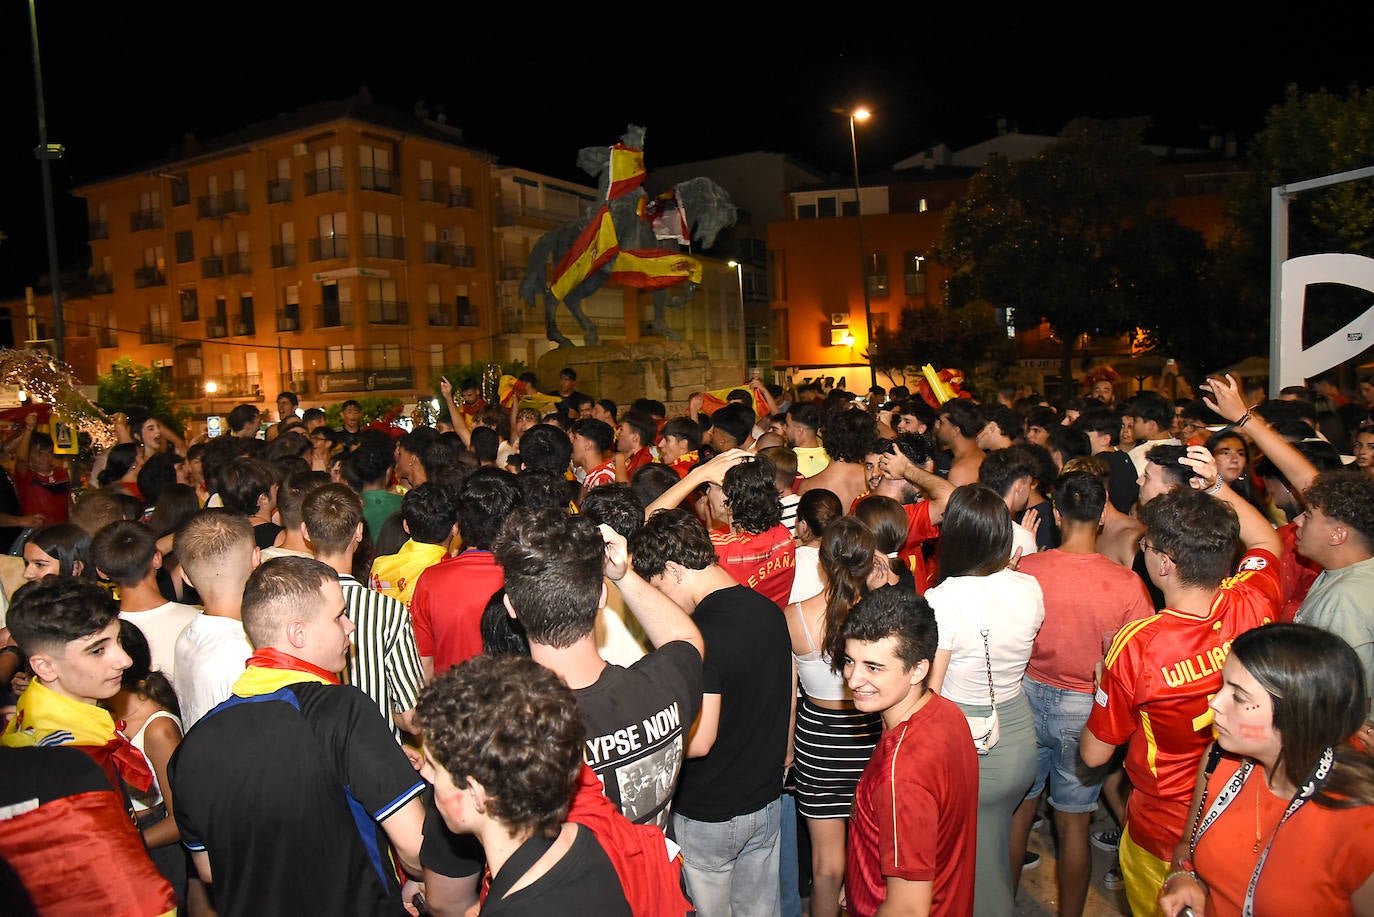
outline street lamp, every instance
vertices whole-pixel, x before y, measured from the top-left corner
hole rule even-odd
[[[60,270],[58,261],[52,183],[49,160],[61,158],[65,150],[60,144],[48,143],[47,132],[35,0],[29,0],[28,4],[33,58],[39,143],[34,152],[40,163],[40,168],[46,229],[46,236],[54,318],[53,336],[57,362],[65,362],[65,332]]]
[[[871,386],[877,387],[876,370],[873,365],[874,343],[870,295],[867,279],[867,254],[863,239],[861,191],[857,157],[857,148],[855,122],[867,121],[871,116],[871,112],[866,108],[861,106],[850,111],[839,109],[831,110],[848,118],[851,140],[854,187],[856,198],[856,221],[861,270],[860,276],[864,307]]]
[[[730,260],[727,265],[734,269],[737,275],[740,309],[740,324],[741,358],[747,360],[747,350],[746,325],[743,287],[742,280],[742,263],[735,260]]]

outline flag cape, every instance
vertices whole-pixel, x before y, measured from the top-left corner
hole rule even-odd
[[[695,259],[666,249],[622,251],[615,257],[609,283],[643,289],[656,290],[678,284],[685,280],[700,284],[703,274],[702,264]]]
[[[608,200],[622,196],[638,187],[645,179],[646,174],[643,150],[631,148],[619,143],[610,148],[610,178],[607,197]]]
[[[570,292],[588,277],[616,257],[619,250],[618,240],[609,209],[603,205],[586,227],[581,232],[553,271],[550,289],[557,300],[563,301]]]

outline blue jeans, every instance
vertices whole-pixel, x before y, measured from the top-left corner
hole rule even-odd
[[[1033,712],[1037,747],[1037,776],[1028,798],[1039,796],[1048,782],[1050,806],[1057,811],[1068,813],[1090,813],[1096,810],[1103,774],[1100,769],[1089,768],[1079,756],[1079,740],[1092,708],[1093,695],[1051,686],[1024,676],[1022,686]]]
[[[673,812],[674,838],[682,848],[687,889],[700,917],[777,917],[780,913],[779,886],[781,819],[782,801],[778,799],[759,810],[721,822],[696,821]]]
[[[796,803],[792,794],[785,792],[781,798],[780,885],[781,917],[802,917],[803,912],[799,889],[799,870],[797,833],[798,829]]]

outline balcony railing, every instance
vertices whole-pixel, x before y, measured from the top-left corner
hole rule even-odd
[[[522,308],[516,307],[504,307],[500,314],[501,334],[514,334],[521,333],[524,329],[525,314]]]
[[[424,250],[424,262],[430,264],[441,264],[460,267],[473,267],[475,262],[474,250],[469,246],[445,242],[426,242]]]
[[[294,243],[284,243],[286,244],[274,245],[271,249],[272,264],[273,268],[290,267],[296,266],[296,248]]]
[[[311,171],[306,173],[306,195],[312,195],[329,191],[339,191],[344,189],[344,171],[342,167],[331,167]]]
[[[477,327],[479,324],[479,317],[475,308],[469,302],[459,303],[456,309],[457,319],[457,325],[461,327]]]
[[[312,261],[316,261],[348,257],[348,237],[344,235],[335,235],[330,237],[315,238],[310,240],[310,257]]]
[[[267,196],[269,203],[283,203],[292,201],[292,183],[290,179],[272,179],[267,182]]]
[[[447,204],[449,187],[446,183],[430,179],[419,181],[419,197],[421,201],[443,203]]]
[[[154,286],[162,286],[166,284],[165,273],[157,267],[144,267],[134,269],[134,288],[144,288]]]
[[[453,310],[446,305],[430,303],[427,308],[427,324],[432,327],[448,327],[454,325],[454,319]]]
[[[368,320],[370,324],[403,325],[409,323],[407,303],[403,302],[384,300],[373,300],[368,302]]]
[[[163,224],[162,214],[160,210],[138,210],[130,213],[130,223],[131,231],[135,232],[145,230],[162,228]]]
[[[500,272],[500,279],[503,281],[518,281],[522,280],[526,272],[526,268],[522,266],[504,266]]]
[[[359,173],[361,189],[390,193],[399,193],[399,175],[392,171],[370,167],[361,167]]]
[[[225,260],[223,256],[208,256],[201,259],[201,267],[202,277],[207,279],[223,277],[225,274]]]
[[[390,259],[404,259],[405,255],[404,246],[404,241],[401,237],[385,235],[370,235],[364,235],[364,255],[368,257]]]
[[[233,190],[225,192],[201,196],[197,200],[198,215],[203,218],[211,218],[233,213],[245,213],[249,211],[249,206],[246,192],[242,190]]]
[[[195,400],[205,397],[204,380],[203,376],[179,376],[174,378],[173,383],[174,393],[179,400]]]
[[[237,374],[217,380],[218,386],[217,397],[252,398],[261,398],[262,394],[260,372],[250,374]]]
[[[309,376],[301,371],[296,373],[284,373],[279,375],[279,386],[278,391],[291,391],[298,395],[307,394],[310,390]]]
[[[214,318],[206,320],[206,337],[212,339],[219,339],[228,337],[227,319]]]
[[[140,343],[145,344],[166,344],[171,343],[172,337],[170,329],[165,325],[141,325],[140,332]]]
[[[94,329],[98,348],[116,348],[118,345],[118,333],[112,328],[99,327]]]
[[[515,224],[543,228],[552,228],[567,222],[577,215],[507,203],[500,207],[497,216],[498,225],[506,226]]]
[[[278,332],[295,332],[301,330],[301,321],[300,310],[298,306],[276,311],[276,328]]]
[[[352,327],[353,321],[351,304],[340,303],[336,305],[320,305],[316,307],[317,322],[316,327],[327,328]]]
[[[252,272],[251,257],[249,252],[232,252],[226,256],[227,273],[232,274],[248,274]]]
[[[247,316],[241,316],[234,322],[234,336],[251,336],[255,334],[255,321],[253,316],[249,315]]]
[[[109,238],[109,226],[108,222],[102,221],[92,221],[89,225],[89,240],[100,240]]]
[[[458,207],[469,208],[473,207],[473,196],[471,188],[464,186],[453,186],[449,188],[448,201],[449,207]]]
[[[105,274],[92,274],[90,277],[92,292],[98,294],[107,294],[113,292],[113,279],[111,275]]]

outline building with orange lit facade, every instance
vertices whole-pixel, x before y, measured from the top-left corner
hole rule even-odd
[[[778,374],[799,381],[824,377],[845,378],[847,389],[861,393],[869,386],[868,343],[861,272],[867,282],[873,329],[896,329],[902,311],[943,302],[948,272],[929,256],[940,238],[945,209],[963,195],[976,167],[933,163],[930,156],[913,158],[911,166],[861,181],[863,257],[861,261],[853,184],[834,184],[791,191],[786,195],[789,218],[769,225],[773,365]],[[1201,157],[1187,161],[1158,163],[1156,173],[1166,191],[1165,209],[1181,223],[1202,233],[1209,243],[1215,242],[1222,219],[1222,188],[1239,167],[1234,161]],[[1062,347],[1047,325],[1015,333],[1019,380],[1046,392],[1059,376]],[[1080,341],[1082,355],[1119,360],[1130,356],[1130,341],[1125,338]],[[1055,139],[1011,134],[1006,142],[1030,156]],[[879,373],[878,383],[885,386],[912,381]],[[976,155],[1007,151],[1007,146],[989,142]],[[940,355],[932,353],[929,359],[940,367]]]

